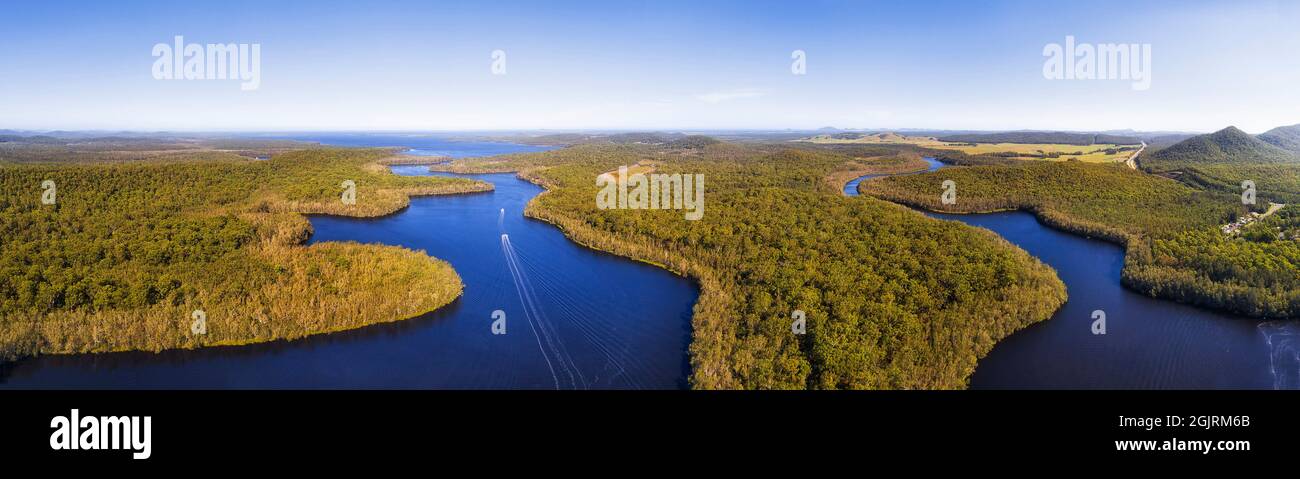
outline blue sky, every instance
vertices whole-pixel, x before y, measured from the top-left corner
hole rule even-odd
[[[562,2],[327,2],[98,2],[26,1],[7,4],[0,36],[0,129],[323,130],[598,129],[857,128],[1213,130],[1232,124],[1255,133],[1300,119],[1300,2],[1272,1],[1072,2],[814,2]],[[170,81],[152,78],[153,45],[171,42],[175,34],[197,43],[260,43],[261,84],[257,90],[241,91],[238,80]],[[1152,82],[1149,91],[1134,91],[1127,80],[1048,80],[1042,75],[1044,45],[1063,42],[1069,34],[1082,43],[1136,43],[1152,45]],[[807,75],[791,75],[791,51],[807,53]],[[491,74],[492,50],[506,51],[506,75]]]

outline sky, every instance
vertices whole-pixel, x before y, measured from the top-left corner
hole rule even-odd
[[[888,129],[1213,131],[1232,124],[1253,133],[1300,120],[1300,1],[873,2],[861,1],[553,1],[179,2],[4,1],[0,55],[0,129],[189,131],[621,129]],[[1044,77],[1045,45],[1064,44],[1068,35],[1080,43],[1151,45],[1150,89],[1135,91],[1130,80],[1049,79]],[[155,44],[172,44],[178,34],[189,44],[258,44],[261,51],[258,88],[243,91],[238,80],[171,80],[155,78]],[[804,52],[804,74],[792,73],[795,50]],[[504,71],[493,72],[496,51],[504,52]]]

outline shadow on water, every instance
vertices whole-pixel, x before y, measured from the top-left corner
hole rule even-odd
[[[441,320],[455,316],[462,306],[460,297],[442,308],[410,319],[371,325],[355,329],[326,334],[319,334],[291,340],[281,340],[237,346],[219,346],[185,350],[167,350],[159,352],[131,351],[93,354],[51,355],[0,363],[0,384],[8,383],[11,378],[24,379],[29,370],[39,371],[43,368],[30,369],[25,367],[28,363],[40,360],[45,367],[86,369],[110,374],[116,370],[129,370],[134,367],[161,365],[181,366],[194,361],[241,360],[266,355],[274,355],[296,350],[309,350],[350,342],[399,337],[416,329],[428,326],[421,323]],[[84,387],[84,384],[69,387]]]
[[[989,229],[1051,266],[1067,287],[1069,300],[1047,321],[1034,324],[1003,339],[978,364],[969,384],[975,389],[1194,388],[1249,389],[1294,388],[1300,385],[1300,359],[1297,354],[1300,326],[1284,323],[1268,323],[1143,296],[1123,287],[1120,282],[1125,253],[1119,245],[1055,230],[1039,222],[1032,213],[1018,212],[960,215],[920,212],[928,216]],[[1092,334],[1093,312],[1100,310],[1106,314],[1106,335]],[[858,181],[886,175],[872,175],[855,180],[845,193],[855,197]],[[932,162],[930,172],[943,166]]]
[[[1254,320],[1144,296],[1121,286],[1120,279],[1125,253],[1119,245],[1051,229],[1027,211],[971,215],[926,214],[934,218],[958,221],[992,230],[1053,268],[1066,286],[1069,300],[1047,321],[1034,324],[1000,341],[979,364],[971,379],[971,388],[1272,388],[1274,383],[1269,364],[1270,351]],[[1094,311],[1103,311],[1106,319],[1106,334],[1093,334]]]
[[[522,217],[523,206],[542,189],[508,174],[468,175],[496,184],[495,191],[479,194],[413,198],[407,210],[383,218],[311,217],[315,232],[310,242],[347,240],[405,246],[451,262],[465,284],[464,294],[449,306],[418,318],[296,340],[244,346],[155,353],[139,352],[42,356],[0,364],[0,388],[553,388],[557,378],[548,363],[558,349],[580,371],[581,383],[593,388],[680,388],[687,387],[691,312],[699,290],[693,282],[652,266],[577,246],[551,225]],[[1070,299],[1052,318],[1006,337],[980,362],[970,382],[973,388],[1300,388],[1300,325],[1282,322],[1263,323],[1142,296],[1119,285],[1124,253],[1119,246],[1050,229],[1026,212],[1009,212],[980,215],[926,214],[992,230],[1054,268],[1067,286]],[[493,310],[506,312],[509,332],[499,337],[488,332]],[[564,348],[544,348],[532,327],[548,325]],[[520,274],[511,276],[500,235],[509,234]],[[1106,311],[1107,334],[1091,334],[1092,311]],[[519,291],[526,287],[537,300],[536,315],[523,308]],[[430,174],[419,166],[392,168],[402,174]],[[845,192],[855,196],[858,178]],[[451,151],[446,145],[428,145],[432,149]],[[931,159],[931,170],[943,166]]]

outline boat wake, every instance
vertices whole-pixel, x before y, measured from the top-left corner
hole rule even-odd
[[[501,234],[501,245],[509,269],[530,327],[534,333],[540,350],[552,375],[556,389],[587,389],[587,383],[565,347],[559,335],[538,304],[535,294],[527,275],[520,266],[517,253],[511,243],[507,234]]]
[[[1274,389],[1300,389],[1300,325],[1289,322],[1278,321],[1261,323],[1258,327],[1266,342],[1270,356],[1270,371],[1274,379]]]

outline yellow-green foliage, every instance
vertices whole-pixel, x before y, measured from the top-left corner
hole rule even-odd
[[[828,184],[831,174],[863,167],[872,162],[817,149],[717,144],[697,148],[671,149],[635,146],[582,146],[548,152],[461,161],[437,168],[476,172],[521,169],[521,175],[549,189],[528,205],[527,214],[552,222],[583,245],[655,263],[699,280],[702,292],[693,316],[692,385],[699,388],[964,388],[977,360],[1011,332],[1047,318],[1065,299],[1064,287],[1049,268],[990,232],[951,222],[937,221],[885,201],[841,196],[842,184]],[[699,221],[687,221],[680,210],[599,210],[595,203],[597,174],[635,163],[653,163],[656,173],[705,174],[705,214]],[[791,329],[793,311],[806,311],[807,335],[795,336]]]
[[[385,150],[312,149],[284,153],[269,161],[250,161],[236,156],[205,153],[204,160],[21,166],[0,167],[0,264],[0,351],[4,356],[95,351],[148,350],[245,343],[297,337],[413,317],[452,301],[461,292],[460,280],[448,264],[424,254],[395,247],[341,243],[300,246],[310,235],[310,224],[300,213],[324,212],[356,216],[372,216],[394,212],[407,205],[407,195],[456,193],[488,189],[491,185],[462,179],[397,177],[374,164],[391,154]],[[357,205],[342,205],[340,183],[347,178],[357,183]],[[189,331],[194,309],[206,312],[207,334],[195,335]],[[41,204],[42,181],[53,180],[58,194],[54,205]]]
[[[1127,245],[1126,263],[1122,279],[1125,285],[1148,295],[1256,316],[1287,318],[1300,316],[1300,244],[1295,241],[1257,241],[1224,235],[1217,228],[1247,212],[1238,195],[1215,188],[1203,189],[1116,165],[1096,165],[1076,163],[1030,163],[1021,165],[950,168],[931,173],[863,182],[858,188],[863,193],[932,210],[963,213],[1021,209],[1034,212],[1049,225]],[[943,205],[940,196],[943,180],[954,180],[958,198],[954,205]]]
[[[1218,224],[1232,216],[1241,203],[1225,195],[1193,189],[1171,180],[1133,170],[1120,165],[1100,165],[1075,162],[1052,163],[1032,162],[1005,166],[950,167],[928,174],[883,178],[858,184],[862,193],[938,211],[961,213],[1022,209],[1036,211],[1045,216],[1066,216],[1071,218],[1077,232],[1120,240],[1124,234],[1144,234],[1155,231],[1173,231]],[[956,186],[956,204],[944,205],[941,200],[944,180],[953,180]]]
[[[831,172],[826,179],[829,186],[839,189],[843,188],[845,184],[854,179],[865,175],[876,174],[897,174],[923,171],[928,168],[929,164],[925,162],[919,154],[909,152],[905,153],[854,159]]]

